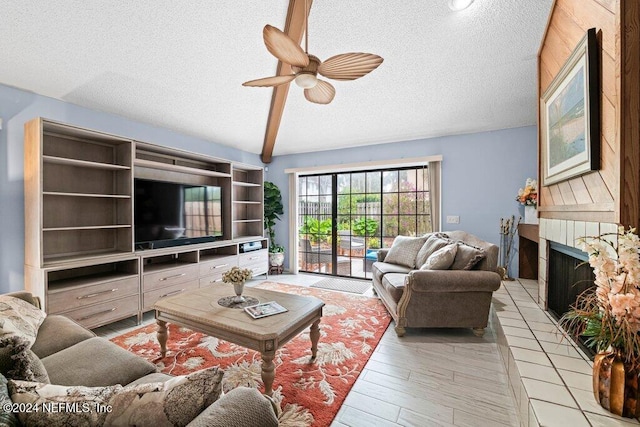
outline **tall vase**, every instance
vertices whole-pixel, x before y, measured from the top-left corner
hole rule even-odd
[[[242,296],[243,291],[245,282],[241,281],[242,282],[233,282],[234,290],[236,296],[233,301],[235,303],[241,303],[245,301],[245,297]]]
[[[616,415],[631,418],[636,418],[640,417],[640,398],[638,384],[639,369],[628,366],[618,350],[599,352],[594,358],[593,371],[593,390],[596,401],[605,409]]]
[[[524,208],[524,223],[527,224],[538,224],[537,210],[535,206],[529,205],[525,205]]]

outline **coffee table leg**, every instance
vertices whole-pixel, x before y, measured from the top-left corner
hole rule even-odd
[[[319,327],[320,319],[319,319],[313,323],[310,328],[311,350],[312,354],[311,361],[315,360],[317,353],[318,342],[319,340],[320,335],[320,331]]]
[[[272,388],[275,375],[275,366],[273,362],[274,354],[268,355],[261,353],[262,361],[262,365],[261,376],[265,389],[264,394],[268,396],[272,396],[273,392]]]
[[[157,339],[160,345],[161,351],[161,356],[164,358],[166,354],[166,345],[168,337],[167,325],[165,321],[157,320],[156,322],[158,327],[157,328]]]

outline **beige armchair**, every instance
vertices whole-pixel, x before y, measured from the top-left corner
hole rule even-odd
[[[392,316],[396,324],[395,330],[398,336],[403,336],[408,328],[426,327],[431,328],[472,328],[476,336],[482,336],[487,325],[493,290],[497,290],[501,283],[501,277],[496,273],[498,253],[498,247],[463,231],[446,232],[450,239],[462,241],[483,249],[486,257],[471,270],[419,270],[384,262],[388,249],[378,250],[378,261],[373,264],[373,288]]]

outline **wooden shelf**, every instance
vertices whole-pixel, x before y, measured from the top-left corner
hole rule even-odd
[[[128,199],[132,197],[128,195],[106,194],[79,193],[58,192],[54,192],[48,191],[41,194],[48,196],[78,197],[102,198]]]
[[[71,288],[91,286],[93,285],[115,281],[130,278],[137,278],[138,274],[132,274],[116,272],[111,273],[104,273],[79,277],[70,279],[58,280],[49,281],[49,287],[48,289],[49,293],[54,293],[63,292]]]
[[[237,186],[246,187],[262,187],[262,184],[253,183],[249,182],[235,181],[233,181],[233,185]]]
[[[48,163],[82,167],[91,168],[111,170],[129,170],[132,169],[128,166],[96,162],[81,160],[71,158],[67,158],[52,156],[42,155],[43,162]]]
[[[55,266],[61,264],[66,264],[91,260],[95,259],[101,261],[110,261],[108,257],[112,256],[118,259],[125,255],[131,255],[131,251],[126,251],[114,249],[104,250],[85,251],[81,254],[75,253],[70,254],[50,255],[44,257],[44,265],[47,267]]]
[[[185,166],[175,165],[166,163],[156,162],[149,160],[139,159],[134,160],[134,166],[150,168],[151,169],[157,169],[165,171],[169,171],[187,173],[195,175],[199,175],[211,177],[219,177],[230,178],[232,174],[202,169],[194,168]]]
[[[124,225],[106,225],[84,226],[79,226],[59,227],[55,227],[43,228],[43,232],[60,231],[66,231],[89,230],[111,229],[126,228],[131,228],[132,226],[128,224]]]
[[[234,223],[244,223],[257,222],[264,221],[261,219],[242,219],[240,220],[233,220]]]
[[[240,200],[236,200],[232,202],[238,204],[249,204],[258,205],[263,203],[259,201],[252,201]]]

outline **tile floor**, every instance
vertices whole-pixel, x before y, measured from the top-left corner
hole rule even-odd
[[[534,301],[538,283],[524,280],[505,283],[494,295],[494,304],[489,326],[483,338],[475,337],[470,329],[411,330],[402,338],[397,337],[391,324],[354,385],[331,427],[354,426],[532,426],[616,426],[639,425],[629,420],[610,416],[594,402],[590,386],[590,365],[584,356],[559,336],[551,319]],[[326,276],[311,274],[269,276],[272,281],[308,286]],[[109,338],[137,327],[133,318],[97,329],[96,334]],[[153,322],[153,312],[144,316],[144,323]],[[263,280],[254,279],[247,285],[254,286]],[[371,289],[364,295],[373,296]]]

